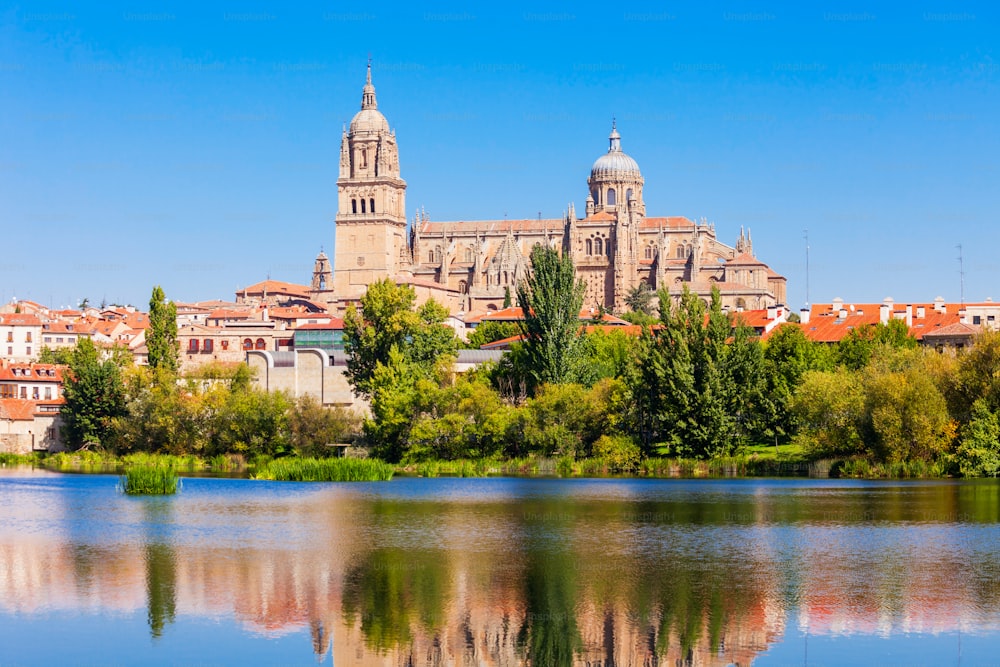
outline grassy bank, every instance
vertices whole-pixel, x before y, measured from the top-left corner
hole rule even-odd
[[[34,454],[24,454],[0,453],[0,465],[5,466],[9,466],[32,465],[36,464],[39,459],[38,455]]]
[[[168,495],[176,493],[179,485],[179,477],[174,469],[167,467],[134,466],[127,469],[120,479],[120,486],[123,492],[128,495]]]
[[[325,459],[286,457],[270,461],[258,469],[254,479],[285,481],[335,482],[352,481],[387,481],[392,478],[394,470],[391,465],[375,459],[332,458]]]

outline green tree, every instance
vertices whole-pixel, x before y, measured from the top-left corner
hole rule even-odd
[[[859,370],[867,365],[875,351],[881,348],[896,349],[912,349],[917,347],[917,340],[910,335],[905,320],[892,319],[885,323],[864,326],[853,329],[838,343],[837,350],[838,362],[851,370]]]
[[[799,429],[794,441],[812,456],[853,455],[864,451],[862,432],[865,419],[865,395],[857,374],[841,367],[833,371],[805,371],[789,405],[799,425]]]
[[[443,324],[448,312],[432,299],[415,311],[416,295],[411,287],[397,284],[387,278],[370,285],[361,300],[361,312],[351,306],[346,310],[344,321],[344,342],[347,359],[347,377],[355,392],[367,398],[372,398],[372,382],[378,365],[388,363],[391,349],[397,349],[407,361],[413,362],[413,369],[426,375],[432,373],[441,356],[453,354],[457,346],[453,330]]]
[[[289,424],[292,444],[298,454],[302,456],[320,457],[334,455],[335,451],[327,445],[338,443],[344,443],[359,430],[360,420],[355,414],[341,407],[326,407],[309,394],[299,398],[292,407],[289,417]]]
[[[80,338],[73,352],[64,386],[65,405],[61,412],[64,423],[64,437],[70,448],[75,449],[85,445],[103,445],[113,437],[113,421],[126,413],[125,395],[121,365],[124,358],[120,355],[110,355],[102,360],[100,352],[89,338]]]
[[[512,303],[510,288],[509,286],[505,286],[504,291],[504,299],[502,305],[504,309],[511,307]]]
[[[38,363],[50,364],[68,365],[71,361],[73,354],[73,348],[67,347],[53,349],[44,345],[39,352],[38,359]]]
[[[569,382],[571,365],[578,348],[580,323],[579,318],[585,286],[582,281],[577,280],[572,260],[568,255],[562,256],[555,250],[543,245],[535,245],[531,253],[531,273],[528,279],[521,282],[517,288],[518,300],[525,313],[520,327],[525,338],[523,343],[528,363],[528,371],[537,384]]]
[[[981,399],[974,402],[971,412],[971,418],[962,428],[960,433],[961,441],[956,453],[962,475],[967,477],[984,476],[996,476],[1000,470],[1000,419],[989,407],[986,400]]]
[[[633,313],[641,313],[647,315],[652,315],[654,310],[652,302],[655,293],[651,286],[646,282],[642,282],[634,288],[631,289],[625,299],[625,303]]]
[[[158,285],[153,288],[149,306],[149,316],[150,326],[147,332],[146,344],[148,351],[148,363],[151,368],[162,368],[173,372],[177,371],[179,363],[179,353],[177,337],[176,307],[174,303],[166,300],[163,289]]]
[[[773,415],[769,428],[772,435],[789,436],[795,432],[796,426],[794,415],[790,408],[792,397],[799,386],[805,373],[811,370],[832,370],[831,347],[808,340],[801,327],[795,324],[785,323],[776,328],[767,340],[764,350],[766,369],[763,374],[768,384],[768,394]]]
[[[472,332],[468,338],[468,347],[471,349],[477,349],[486,344],[499,340],[511,337],[516,336],[521,332],[518,323],[512,322],[485,320],[480,323]]]
[[[659,442],[658,450],[675,455],[702,458],[729,452],[736,446],[737,422],[730,410],[731,387],[727,385],[725,362],[726,340],[730,332],[729,318],[721,310],[721,295],[714,288],[708,309],[702,299],[685,288],[676,307],[672,305],[670,295],[662,289],[659,294],[662,329],[644,338],[644,347],[633,393],[641,402],[640,411],[643,415],[643,439],[647,447]]]

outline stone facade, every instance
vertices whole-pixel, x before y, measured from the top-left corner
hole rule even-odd
[[[517,283],[527,275],[531,248],[540,243],[570,254],[586,287],[585,305],[620,312],[627,310],[626,298],[642,284],[679,295],[685,286],[707,299],[714,287],[720,290],[724,307],[732,310],[769,308],[785,302],[787,280],[755,257],[749,232],[742,231],[732,247],[718,239],[714,224],[681,217],[647,217],[643,196],[644,179],[636,161],[622,151],[621,137],[613,123],[607,153],[597,159],[590,173],[584,216],[578,218],[572,203],[561,219],[431,221],[425,212],[416,214],[405,240],[405,182],[401,180],[396,139],[376,104],[369,66],[361,108],[342,137],[333,291],[341,304],[356,300],[371,282],[387,277],[419,287],[454,311],[474,312],[500,308],[508,290],[514,297]]]

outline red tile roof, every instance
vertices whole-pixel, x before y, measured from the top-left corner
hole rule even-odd
[[[36,316],[32,314],[18,313],[16,314],[10,314],[0,315],[0,324],[7,326],[41,326],[41,320]]]
[[[47,364],[9,363],[0,367],[0,381],[11,382],[45,382],[62,383],[62,366]]]
[[[241,295],[245,293],[249,295],[263,295],[265,291],[269,295],[291,295],[307,297],[311,294],[311,288],[308,286],[273,280],[266,280],[237,290],[237,295]]]
[[[30,400],[22,399],[5,398],[0,400],[0,419],[15,421],[34,421],[35,402]]]

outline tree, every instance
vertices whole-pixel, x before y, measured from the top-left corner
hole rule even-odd
[[[44,345],[39,352],[38,359],[38,363],[50,364],[68,365],[72,359],[73,353],[73,348],[68,347],[58,348],[50,348]]]
[[[156,369],[161,368],[174,372],[178,369],[179,361],[179,351],[177,337],[176,306],[172,301],[167,301],[164,292],[158,284],[153,289],[149,305],[149,316],[150,326],[147,332],[146,344],[148,351],[148,363],[151,368]]]
[[[477,349],[486,344],[499,340],[516,336],[521,332],[518,323],[501,321],[485,320],[478,325],[469,336],[467,345],[471,349]]]
[[[569,255],[560,256],[556,250],[543,245],[535,245],[531,253],[531,274],[517,286],[517,296],[524,313],[521,325],[529,373],[538,384],[565,382],[569,380],[572,360],[577,352],[580,326],[579,313],[582,306],[585,287],[583,282],[577,280],[572,260]]]
[[[851,370],[858,370],[866,366],[875,351],[881,348],[898,349],[914,349],[917,345],[916,339],[909,335],[909,330],[904,320],[893,319],[885,323],[860,327],[851,330],[838,344],[837,354],[839,363]]]
[[[654,291],[650,285],[646,282],[642,282],[631,290],[626,297],[625,302],[632,313],[641,313],[647,315],[652,315],[653,311],[652,299],[654,295]]]
[[[1000,419],[988,406],[987,401],[980,399],[973,403],[970,421],[961,428],[961,443],[956,452],[960,470],[963,476],[996,476],[1000,470]]]
[[[65,405],[61,412],[64,423],[64,437],[71,449],[93,444],[100,445],[107,443],[112,437],[114,420],[126,414],[125,389],[121,373],[121,355],[112,355],[102,360],[99,352],[91,340],[85,337],[79,339],[73,352],[64,386]]]
[[[347,357],[347,377],[356,393],[367,398],[372,398],[372,381],[377,367],[388,363],[391,349],[396,349],[406,361],[412,362],[416,371],[431,375],[439,359],[444,355],[453,353],[457,346],[453,330],[443,324],[448,312],[432,299],[415,311],[416,295],[411,287],[397,284],[387,278],[371,284],[360,302],[361,310],[351,307],[346,310],[344,321],[344,344]]]
[[[504,309],[511,307],[512,303],[510,288],[509,286],[505,286],[504,291],[504,298],[502,306]]]

